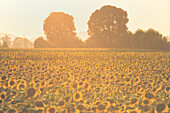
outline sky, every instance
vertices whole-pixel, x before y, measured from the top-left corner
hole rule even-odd
[[[88,21],[90,16],[96,9],[100,9],[102,6],[107,5],[112,5],[127,11],[129,20],[129,22],[127,25],[130,31],[134,32],[139,28],[145,30],[152,28],[159,31],[161,33],[166,36],[170,36],[170,0],[0,0],[0,32],[13,34],[17,36],[25,37],[31,40],[35,39],[40,36],[44,36],[43,27],[43,23],[44,21],[48,16],[51,12],[63,12],[72,15],[74,18],[75,25],[77,30],[77,33],[83,32],[87,32],[88,27],[87,24]]]

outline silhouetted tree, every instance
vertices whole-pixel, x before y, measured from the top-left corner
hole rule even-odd
[[[70,15],[66,14],[62,12],[53,12],[44,20],[44,24],[43,26],[44,32],[47,38],[47,39],[53,48],[54,47],[65,47],[63,48],[72,47],[79,47],[77,46],[81,45],[82,41],[78,39],[77,35],[76,37],[76,32],[75,32],[76,30],[74,22],[73,23],[74,18]]]
[[[38,37],[34,42],[34,48],[48,48],[52,47],[46,39],[45,41],[43,37]]]
[[[126,34],[127,30],[127,28],[126,24],[127,24],[129,20],[127,17],[127,12],[120,8],[118,8],[114,6],[106,5],[108,6],[104,6],[99,10],[97,10],[93,13],[92,14],[89,21],[88,22],[88,35],[90,36],[85,42],[88,47],[115,47],[116,43],[118,43],[118,38],[121,37],[121,34]]]
[[[33,48],[33,43],[29,40],[26,38],[17,37],[17,39],[16,37],[13,41],[13,43],[12,47],[15,48]]]

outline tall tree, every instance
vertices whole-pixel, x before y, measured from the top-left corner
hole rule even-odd
[[[119,36],[123,33],[127,32],[127,28],[126,24],[127,24],[129,20],[127,16],[127,12],[120,8],[118,8],[114,6],[106,5],[108,6],[104,6],[99,10],[97,10],[93,13],[92,14],[88,22],[88,35],[90,36],[89,39],[86,40],[86,44],[93,47],[113,47],[118,41]]]
[[[77,42],[81,42],[80,41],[76,35],[76,30],[75,25],[73,20],[75,19],[70,15],[66,14],[62,12],[53,12],[44,20],[44,24],[43,26],[44,32],[48,41],[52,44],[53,47],[77,47]]]

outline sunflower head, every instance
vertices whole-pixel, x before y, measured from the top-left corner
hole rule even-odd
[[[85,109],[84,105],[81,104],[77,106],[77,109],[80,110],[80,111]]]
[[[55,106],[49,106],[51,107],[47,108],[47,113],[56,113],[57,110]]]
[[[78,91],[79,92],[77,92],[73,95],[73,99],[76,101],[80,101],[82,98],[82,93]]]
[[[6,99],[6,94],[8,94],[4,91],[0,93],[0,99]]]
[[[44,105],[42,101],[37,101],[36,100],[35,105],[37,108],[41,108],[45,106]]]
[[[37,92],[36,92],[35,88],[31,87],[29,88],[28,88],[27,92],[27,96],[30,97],[35,97]]]
[[[8,76],[4,75],[1,77],[1,81],[4,81],[8,79]]]
[[[98,110],[103,111],[106,109],[106,105],[102,104],[99,104],[97,107]]]
[[[156,111],[159,113],[161,113],[165,110],[166,106],[164,103],[161,103],[156,106]]]
[[[65,106],[65,101],[64,100],[60,100],[58,103],[58,106],[63,107]]]

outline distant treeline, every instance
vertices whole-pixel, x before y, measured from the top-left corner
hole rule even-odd
[[[26,38],[18,37],[16,37],[12,42],[11,39],[8,35],[4,35],[6,36],[0,38],[0,49],[1,47],[6,48],[33,48],[34,46],[33,47],[33,42],[32,42]]]
[[[99,10],[95,10],[97,11],[93,12],[87,24],[88,24],[88,33],[89,37],[83,42],[76,34],[76,29],[74,23],[74,18],[70,15],[66,14],[62,12],[53,12],[45,19],[43,27],[46,38],[40,37],[35,40],[34,45],[35,48],[123,48],[144,49],[158,49],[165,50],[170,49],[170,42],[168,42],[167,38],[157,31],[153,29],[149,29],[146,31],[139,29],[134,33],[133,33],[129,31],[128,30],[127,24],[129,20],[127,16],[127,12],[120,8],[118,8],[114,6],[111,6],[107,5],[109,6],[104,6]]]
[[[139,29],[134,33],[128,30],[127,24],[129,21],[127,12],[120,8],[118,8],[114,6],[106,5],[108,6],[104,6],[92,13],[88,22],[88,35],[87,39],[83,42],[77,35],[73,16],[70,15],[63,12],[52,12],[44,21],[43,27],[44,33],[46,37],[45,38],[41,37],[38,37],[34,42],[34,48],[121,48],[142,49],[151,49],[166,50],[170,50],[170,43],[167,36],[163,36],[162,34],[155,30],[151,28],[145,31],[141,29]]]

